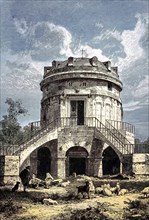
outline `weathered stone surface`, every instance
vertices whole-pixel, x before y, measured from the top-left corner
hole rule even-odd
[[[149,175],[149,161],[148,163],[149,159],[149,154],[143,154],[137,153],[139,154],[133,154],[133,171],[135,174],[136,175]]]
[[[53,200],[49,198],[45,198],[44,200],[43,198],[43,204],[48,205],[57,205],[58,204],[57,201]]]
[[[105,188],[103,190],[103,195],[108,196],[112,196],[112,192],[109,190],[111,189]]]
[[[0,156],[0,178],[1,182],[5,182],[3,183],[8,184],[12,185],[19,180],[19,157],[17,156]]]
[[[35,174],[39,174],[38,170],[40,166],[39,156],[40,148],[47,148],[49,151],[48,169],[44,172],[50,172],[52,177],[63,179],[71,175],[75,172],[78,175],[83,173],[88,176],[98,176],[106,175],[104,160],[105,149],[111,147],[115,154],[118,166],[119,167],[111,167],[110,176],[117,168],[118,172],[125,173],[132,171],[132,163],[131,158],[127,159],[125,155],[129,155],[130,153],[124,146],[125,143],[133,143],[134,139],[133,134],[122,129],[123,121],[123,111],[120,93],[122,89],[122,85],[116,67],[111,67],[110,62],[102,62],[97,59],[97,57],[87,58],[77,58],[69,57],[68,60],[62,61],[53,61],[52,66],[44,68],[44,76],[40,86],[43,94],[41,102],[41,126],[42,130],[39,135],[34,136],[26,145],[20,146],[25,149],[20,152],[20,163],[21,169],[27,158],[29,158],[32,165],[33,163],[32,170]],[[111,122],[111,120],[118,122],[118,126],[108,127],[107,121]],[[47,182],[48,188],[52,183],[59,184],[50,179]],[[41,177],[39,178],[45,178],[45,173]],[[126,136],[128,140],[125,139]]]
[[[149,195],[149,187],[145,187],[141,192],[145,197],[148,197]]]
[[[97,187],[95,190],[96,195],[97,194],[99,194],[103,193],[103,188],[101,187]]]
[[[70,181],[64,181],[66,182],[62,182],[58,184],[58,186],[63,187],[68,187],[66,186],[70,185]]]
[[[120,190],[118,195],[124,195],[129,192],[128,191],[127,189],[126,189],[122,189]]]

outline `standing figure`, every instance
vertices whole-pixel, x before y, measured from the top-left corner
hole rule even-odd
[[[24,190],[24,193],[29,185],[29,182],[31,179],[30,166],[28,166],[23,170],[22,170],[19,176],[20,176],[23,186]]]

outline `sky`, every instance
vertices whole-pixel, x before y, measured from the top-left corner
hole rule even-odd
[[[0,0],[1,13],[0,17],[1,29],[1,69],[0,73],[1,77],[0,85],[1,109],[1,117],[6,114],[7,105],[4,103],[7,97],[22,101],[24,107],[28,110],[28,114],[24,117],[19,118],[21,125],[26,125],[30,122],[40,120],[40,107],[41,93],[39,84],[42,79],[44,66],[50,66],[53,60],[65,60],[70,56],[81,57],[81,51],[83,48],[85,57],[97,56],[101,62],[110,60],[113,66],[118,66],[120,79],[123,83],[123,90],[121,94],[124,112],[124,121],[134,125],[136,129],[136,138],[144,140],[149,137],[149,54],[149,36],[148,32],[149,18],[149,0],[41,0]]]

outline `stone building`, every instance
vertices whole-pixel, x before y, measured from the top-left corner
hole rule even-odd
[[[148,162],[149,155],[141,154],[134,154],[134,127],[127,123],[123,122],[123,109],[120,94],[122,90],[122,83],[119,78],[117,67],[112,67],[110,61],[106,62],[100,62],[97,57],[87,58],[76,58],[70,57],[64,61],[53,61],[52,65],[44,68],[44,75],[40,85],[42,93],[41,108],[41,121],[31,123],[31,138],[19,147],[0,148],[0,181],[9,182],[10,178],[16,180],[20,171],[27,165],[31,165],[31,171],[40,178],[44,179],[48,171],[55,178],[64,178],[75,173],[101,177],[105,175],[113,175],[118,173],[127,174],[134,172],[139,175],[149,175],[149,169]]]
[[[87,58],[77,58],[69,57],[66,61],[53,61],[51,66],[45,67],[43,79],[40,85],[43,96],[41,102],[41,128],[44,130],[46,126],[51,130],[57,127],[57,136],[51,140],[44,143],[31,153],[30,160],[33,171],[39,177],[44,178],[46,172],[50,172],[55,177],[59,177],[63,178],[70,175],[75,172],[77,174],[85,174],[91,176],[99,176],[120,173],[130,173],[132,170],[132,158],[134,139],[134,126],[123,122],[123,113],[122,102],[120,96],[122,89],[122,83],[119,78],[117,67],[112,67],[110,61],[106,62],[100,62],[97,57]]]

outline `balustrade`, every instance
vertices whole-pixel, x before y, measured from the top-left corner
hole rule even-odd
[[[83,126],[90,127],[94,128],[103,136],[114,146],[124,154],[133,153],[133,145],[127,142],[125,137],[120,133],[111,125],[107,123],[106,125],[102,124],[97,118],[93,117],[85,117],[84,120],[84,124],[80,125]],[[45,127],[41,128],[40,123],[40,121],[39,121],[32,123],[31,124],[32,129],[31,136],[23,143],[18,147],[17,153],[21,152],[23,150],[33,143],[34,143],[40,138],[44,135],[56,128],[72,127],[81,126],[77,124],[78,122],[76,117],[72,118],[73,117],[60,117],[62,118],[58,118],[48,124],[45,125]],[[15,154],[16,153],[16,149],[13,148],[13,153],[11,154]],[[1,149],[0,153],[4,153],[5,152]]]

